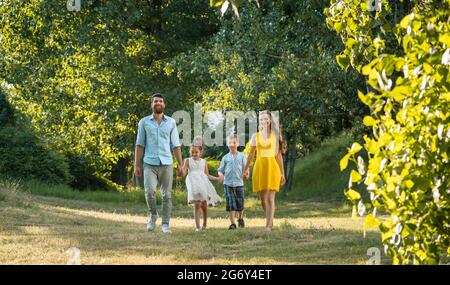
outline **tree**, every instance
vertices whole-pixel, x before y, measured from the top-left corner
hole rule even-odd
[[[179,74],[180,81],[195,83],[198,91],[193,100],[202,101],[205,109],[225,111],[229,110],[258,111],[266,109],[282,112],[282,122],[289,148],[285,158],[286,175],[288,179],[287,190],[292,188],[295,161],[299,156],[299,145],[308,150],[314,149],[322,139],[352,125],[353,118],[365,111],[355,96],[358,86],[365,86],[362,77],[354,72],[343,72],[334,61],[335,53],[342,48],[335,35],[327,29],[322,11],[326,4],[315,1],[261,1],[259,9],[256,5],[243,5],[239,7],[240,19],[236,20],[226,15],[223,19],[220,31],[204,46],[190,53],[176,58],[169,71]],[[194,80],[201,77],[202,81]]]
[[[217,30],[217,16],[200,1],[145,1],[87,0],[82,2],[81,10],[77,12],[68,12],[64,1],[10,1],[0,3],[0,81],[12,86],[9,97],[12,104],[22,115],[31,118],[33,129],[75,161],[84,162],[98,174],[108,176],[114,165],[119,165],[122,176],[132,154],[135,133],[138,120],[150,112],[150,94],[157,92],[165,93],[167,100],[174,102],[183,102],[183,93],[170,86],[170,78],[165,77],[162,67],[165,61],[180,52],[192,48]],[[182,103],[169,105],[168,112],[179,109]]]
[[[374,212],[366,217],[366,226],[378,226],[382,234],[382,239],[388,254],[392,255],[394,263],[411,264],[434,264],[445,261],[450,254],[450,181],[449,177],[450,103],[450,26],[448,20],[450,16],[450,1],[372,1],[368,3],[350,0],[333,0],[330,7],[325,10],[328,26],[340,35],[345,47],[337,59],[342,68],[353,67],[365,76],[371,89],[365,93],[359,92],[359,99],[370,108],[371,115],[364,118],[364,124],[372,128],[373,134],[365,137],[364,147],[369,155],[367,166],[357,154],[363,148],[355,142],[349,152],[341,161],[341,169],[345,169],[350,159],[358,165],[358,171],[352,170],[349,184],[363,182],[371,196],[371,205],[390,214],[388,219],[377,219]],[[360,200],[360,194],[350,188],[345,194],[355,203]]]

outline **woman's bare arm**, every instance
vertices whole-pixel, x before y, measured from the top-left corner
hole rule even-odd
[[[254,155],[256,151],[256,136],[255,133],[252,137],[251,141],[251,145],[249,153],[247,159],[246,165],[245,165],[243,173],[244,173],[248,170],[253,159]]]
[[[276,160],[279,166],[281,174],[281,182],[280,180],[281,185],[284,185],[285,183],[285,176],[283,159],[281,151],[279,151],[276,157]]]

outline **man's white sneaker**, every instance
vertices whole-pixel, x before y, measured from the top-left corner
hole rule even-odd
[[[156,227],[156,222],[157,218],[153,218],[153,216],[148,218],[150,219],[149,220],[147,224],[147,230],[149,231],[153,231]]]
[[[171,231],[168,224],[163,224],[161,230],[163,233],[171,233]]]

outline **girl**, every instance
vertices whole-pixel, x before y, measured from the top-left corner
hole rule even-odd
[[[271,230],[273,226],[275,207],[275,193],[279,192],[280,188],[285,182],[283,161],[282,154],[286,151],[286,146],[279,127],[274,121],[271,112],[266,110],[259,113],[259,131],[251,137],[251,143],[246,165],[243,172],[244,174],[248,170],[255,154],[257,154],[252,176],[252,192],[259,192],[262,207],[265,212],[266,218],[266,230]]]
[[[194,206],[194,215],[196,227],[196,231],[204,230],[207,225],[207,216],[208,204],[213,206],[222,201],[211,182],[207,179],[218,180],[218,178],[209,174],[206,160],[201,158],[203,150],[203,144],[201,139],[195,138],[190,148],[191,157],[185,160],[182,168],[183,176],[187,173],[187,169],[189,173],[186,178],[186,184],[188,195],[188,203]],[[203,215],[203,225],[200,229],[200,216]]]

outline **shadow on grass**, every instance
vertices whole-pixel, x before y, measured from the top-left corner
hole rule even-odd
[[[307,201],[297,202],[277,201],[275,214],[276,218],[286,218],[319,217],[350,217],[351,213],[351,206],[346,202],[321,202]],[[69,200],[50,197],[34,196],[36,201],[49,205],[66,207],[74,209],[99,211],[120,214],[127,214],[147,216],[147,208],[146,204],[141,202],[135,203],[128,202],[118,203],[114,203],[106,202],[102,203],[86,201]],[[244,212],[246,217],[251,218],[264,218],[264,213],[260,205],[260,201],[254,198],[245,200],[245,207]],[[174,205],[172,217],[188,218],[192,218],[193,214],[193,207],[186,204],[187,205]],[[209,215],[213,218],[227,218],[227,213],[225,207],[225,200],[219,206],[209,208]],[[158,201],[158,209],[161,210],[161,203]]]

